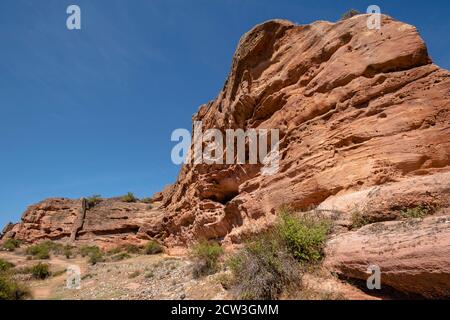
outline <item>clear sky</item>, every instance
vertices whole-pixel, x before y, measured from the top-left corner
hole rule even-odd
[[[0,226],[9,221],[17,221],[27,206],[49,197],[64,197],[77,198],[97,193],[105,197],[121,195],[130,191],[141,197],[151,195],[176,179],[179,169],[170,161],[170,151],[174,144],[170,140],[171,132],[177,128],[191,128],[191,117],[200,105],[214,98],[222,87],[229,70],[232,56],[240,36],[257,24],[269,19],[282,18],[303,24],[319,20],[337,21],[350,7],[364,12],[369,4],[378,4],[383,12],[416,26],[427,43],[434,62],[443,67],[450,69],[450,1],[412,1],[258,0],[0,0]],[[82,31],[68,31],[66,27],[66,8],[71,4],[80,5],[82,13]]]

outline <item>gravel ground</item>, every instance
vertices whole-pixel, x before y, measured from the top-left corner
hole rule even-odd
[[[175,258],[162,255],[154,256],[137,256],[130,259],[118,262],[99,263],[93,266],[88,265],[82,274],[81,289],[68,289],[63,282],[54,289],[50,298],[57,299],[106,300],[138,300],[209,299],[227,299],[227,293],[218,282],[215,275],[194,280],[191,262],[182,258]]]

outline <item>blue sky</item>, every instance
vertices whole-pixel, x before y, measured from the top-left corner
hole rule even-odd
[[[363,11],[371,4],[378,4],[383,12],[403,21],[416,25],[426,41],[433,60],[442,67],[450,68],[450,43],[450,1],[391,1],[213,0],[0,0],[0,226],[9,221],[17,221],[27,205],[49,197],[79,197],[97,194],[107,197],[120,195],[130,191],[141,197],[151,195],[176,179],[179,169],[170,161],[170,151],[174,144],[170,140],[171,132],[177,128],[190,128],[192,115],[200,105],[214,98],[222,87],[229,70],[232,56],[240,36],[254,25],[273,18],[284,18],[302,24],[318,20],[336,21],[349,7]],[[80,5],[82,12],[82,31],[66,30],[66,8],[71,4]]]

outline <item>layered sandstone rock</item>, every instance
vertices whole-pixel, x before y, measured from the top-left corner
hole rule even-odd
[[[280,169],[274,176],[261,175],[261,165],[226,165],[188,164],[183,167],[176,182],[154,197],[161,205],[151,210],[144,204],[126,204],[117,199],[105,200],[94,208],[84,211],[80,200],[52,199],[30,207],[19,224],[6,228],[5,236],[34,241],[41,239],[70,239],[80,241],[138,241],[151,238],[160,240],[170,247],[189,244],[200,239],[218,239],[226,243],[237,242],[272,225],[278,208],[285,204],[303,210],[312,206],[335,219],[337,234],[328,248],[327,266],[338,273],[362,279],[368,264],[380,264],[386,284],[400,290],[432,296],[446,296],[448,286],[449,224],[443,220],[449,215],[450,198],[450,72],[433,64],[423,41],[414,27],[383,15],[381,30],[368,30],[366,14],[335,23],[320,21],[307,25],[296,25],[286,20],[272,20],[257,26],[242,37],[236,51],[229,76],[216,99],[200,107],[193,120],[202,122],[204,129],[280,129]],[[388,220],[398,220],[402,210],[425,204],[443,216],[410,222],[382,222]],[[353,210],[358,210],[372,222],[381,222],[349,233]],[[435,281],[437,290],[431,290],[429,285]]]
[[[55,240],[96,242],[106,244],[117,244],[121,242],[139,242],[146,238],[137,236],[140,227],[150,222],[158,213],[151,209],[147,203],[125,203],[118,198],[110,199],[103,199],[93,207],[82,206],[85,200],[62,199],[48,199],[37,204],[29,207],[22,217],[22,222],[9,227],[4,234],[4,238],[13,238],[31,242],[37,242],[41,240]]]
[[[352,278],[365,280],[369,277],[367,273],[369,267],[375,265],[379,267],[381,272],[381,286],[389,286],[403,292],[416,294],[430,298],[450,297],[450,216],[438,216],[424,219],[414,219],[406,221],[395,221],[372,224],[357,231],[341,234],[329,241],[326,257],[325,266],[339,274]]]
[[[232,69],[223,89],[215,100],[201,107],[192,120],[202,121],[204,129],[273,128],[280,130],[281,142],[280,146],[281,158],[279,173],[272,176],[262,176],[258,165],[184,165],[175,185],[163,193],[163,207],[167,212],[164,224],[170,235],[165,241],[169,244],[185,243],[202,237],[239,241],[248,234],[260,231],[273,221],[277,209],[285,203],[299,209],[317,205],[328,199],[373,190],[379,186],[390,185],[392,190],[400,186],[407,192],[423,177],[438,181],[429,190],[425,187],[405,198],[402,192],[390,197],[388,211],[373,213],[380,216],[393,215],[403,207],[412,207],[424,202],[434,205],[449,206],[448,179],[450,160],[450,73],[433,64],[423,41],[414,27],[383,16],[381,30],[369,30],[366,25],[367,15],[360,15],[347,20],[333,23],[321,21],[308,25],[299,26],[287,21],[275,20],[259,25],[242,37],[233,60]]]

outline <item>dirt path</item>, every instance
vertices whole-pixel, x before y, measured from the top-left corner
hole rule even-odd
[[[59,288],[66,285],[67,273],[65,272],[57,276],[52,277],[43,281],[32,281],[30,284],[32,295],[35,300],[49,300],[54,299],[55,293]],[[87,264],[85,259],[70,259],[72,260],[61,259],[57,257],[53,257],[46,262],[50,264],[50,270],[53,272],[61,272],[67,270],[68,267],[74,265],[78,266],[82,271],[87,268]]]
[[[40,262],[49,264],[51,273],[58,273],[59,275],[43,280],[28,280],[27,283],[30,289],[33,299],[40,300],[48,300],[53,299],[55,291],[66,284],[67,274],[65,271],[69,266],[74,265],[78,266],[82,272],[87,269],[87,263],[84,258],[68,259],[53,256],[47,260],[27,260],[27,256],[9,252],[0,252],[0,258],[4,259],[19,267],[29,267]]]
[[[35,280],[28,278],[25,282],[29,286],[33,299],[40,300],[171,300],[179,299],[220,300],[232,299],[231,293],[225,290],[220,283],[221,273],[198,279],[193,277],[192,264],[188,259],[180,257],[176,258],[164,254],[156,255],[137,255],[125,260],[114,262],[106,262],[90,265],[85,258],[78,257],[73,259],[69,259],[53,256],[48,260],[27,260],[26,255],[4,252],[0,252],[0,257],[13,263],[18,267],[28,267],[40,262],[48,263],[52,273],[57,275],[44,280]],[[321,299],[377,299],[364,293],[355,287],[328,276],[318,275],[310,275],[304,277],[305,282],[303,288],[288,299],[312,300]],[[81,271],[81,289],[71,289],[66,287],[66,280],[68,275],[65,271],[71,264],[79,267]]]

